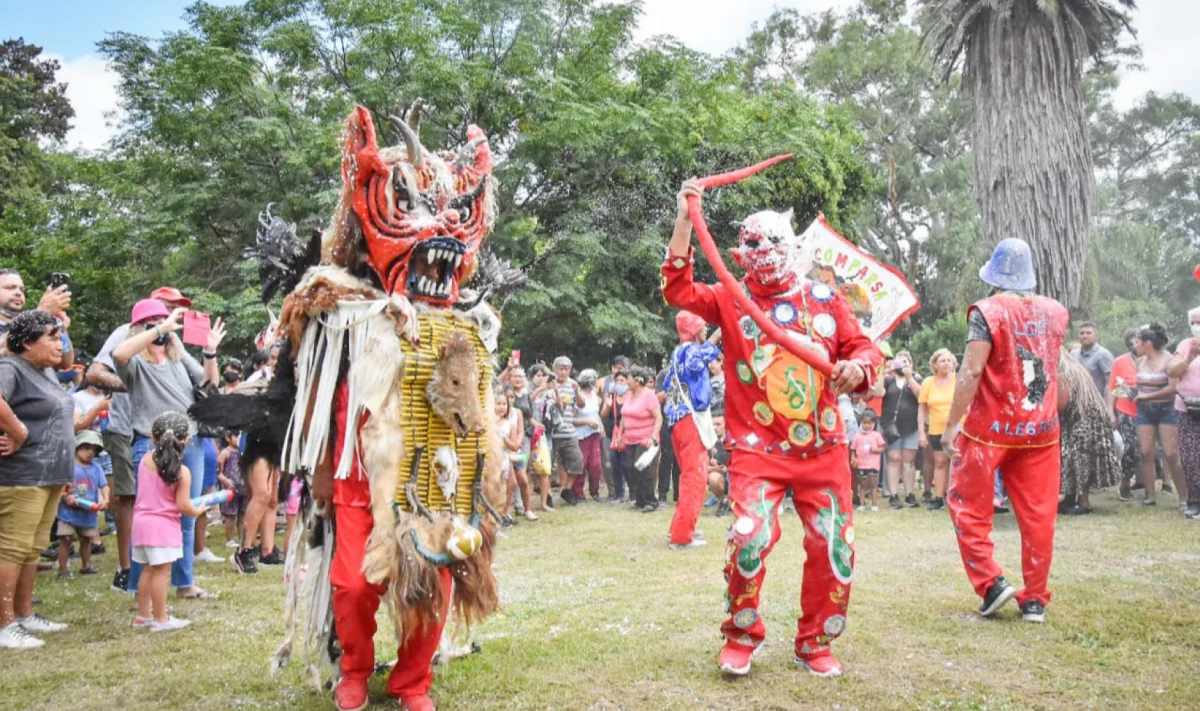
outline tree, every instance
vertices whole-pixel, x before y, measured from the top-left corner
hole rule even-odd
[[[971,282],[957,278],[963,264],[979,261],[987,256],[980,235],[978,207],[971,194],[969,103],[960,90],[957,75],[946,83],[934,76],[932,59],[920,47],[920,30],[907,20],[905,0],[862,0],[848,10],[805,14],[789,9],[777,10],[735,51],[748,88],[772,81],[786,81],[800,91],[809,91],[850,118],[863,140],[863,152],[871,173],[869,200],[845,223],[846,235],[887,263],[901,270],[922,299],[922,309],[899,328],[901,338],[917,327],[933,323],[949,311],[962,310],[975,294]]]
[[[1010,236],[1022,236],[1032,244],[1040,290],[1071,307],[1078,305],[1094,195],[1094,182],[1082,79],[1087,58],[1111,50],[1121,30],[1130,26],[1122,8],[1133,8],[1132,0],[1009,0],[922,0],[927,40],[948,75],[965,55],[964,80],[973,102],[972,143],[975,162],[975,192],[981,206],[984,235],[993,243]]]
[[[591,0],[444,2],[255,0],[239,6],[194,5],[187,10],[187,29],[154,40],[118,32],[100,45],[119,75],[125,117],[104,185],[131,217],[127,230],[143,274],[155,274],[216,303],[237,304],[248,287],[240,254],[253,237],[257,214],[270,200],[280,204],[279,213],[307,229],[325,225],[337,196],[340,124],[354,103],[362,103],[381,119],[419,96],[428,100],[423,143],[453,149],[463,142],[467,123],[483,125],[497,154],[499,217],[490,248],[519,265],[533,264],[528,288],[508,304],[504,344],[519,344],[529,360],[569,351],[581,362],[600,361],[619,351],[645,358],[665,352],[671,340],[656,272],[673,217],[674,192],[684,178],[752,163],[773,152],[796,151],[797,158],[766,176],[712,196],[707,205],[716,225],[767,205],[809,216],[823,210],[835,223],[854,212],[867,180],[853,127],[840,115],[775,84],[744,90],[733,64],[665,41],[643,46],[633,40],[638,7]],[[376,120],[384,141],[398,142],[385,121]],[[262,322],[256,310],[246,320]]]
[[[64,138],[74,113],[65,96],[65,84],[55,82],[55,75],[60,65],[54,60],[41,58],[42,48],[18,38],[0,42],[0,217],[12,204],[35,198],[47,183],[48,166],[38,142],[42,139],[60,140]]]

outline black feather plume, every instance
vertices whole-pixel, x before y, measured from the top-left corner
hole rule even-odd
[[[277,293],[292,291],[306,270],[319,262],[321,250],[320,232],[315,231],[306,245],[297,235],[295,223],[289,223],[272,213],[275,203],[269,203],[265,211],[259,215],[255,246],[246,256],[258,258],[263,303],[269,303]]]

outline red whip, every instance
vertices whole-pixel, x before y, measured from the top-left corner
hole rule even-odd
[[[729,272],[709,231],[697,196],[687,196],[690,219],[695,229],[701,248],[720,281],[727,289],[737,304],[741,306],[763,332],[782,347],[828,378],[832,376],[832,364],[813,351],[807,348],[772,321],[746,295],[737,279]],[[699,183],[706,189],[731,184],[742,180],[778,163],[791,158],[795,154],[783,154],[743,169],[699,179]]]

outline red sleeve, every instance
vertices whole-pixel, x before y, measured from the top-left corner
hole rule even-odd
[[[832,303],[834,316],[838,326],[838,339],[836,357],[836,361],[849,361],[857,363],[864,372],[864,380],[856,392],[865,393],[871,388],[883,358],[882,352],[862,331],[859,323],[846,299],[840,293],[836,292]]]
[[[711,324],[718,323],[718,295],[719,285],[711,285],[694,282],[693,265],[694,250],[689,248],[688,256],[682,257],[668,253],[662,267],[662,291],[666,304],[692,312]]]

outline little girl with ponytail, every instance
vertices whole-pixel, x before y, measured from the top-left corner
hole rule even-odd
[[[155,447],[138,464],[137,487],[132,530],[133,560],[145,566],[138,590],[137,606],[138,611],[132,626],[156,632],[180,629],[188,625],[189,621],[171,617],[167,611],[167,593],[171,564],[184,555],[180,515],[203,516],[207,508],[193,506],[189,498],[191,472],[183,463],[183,454],[189,438],[189,422],[186,416],[177,412],[166,412],[153,422],[150,434]]]

